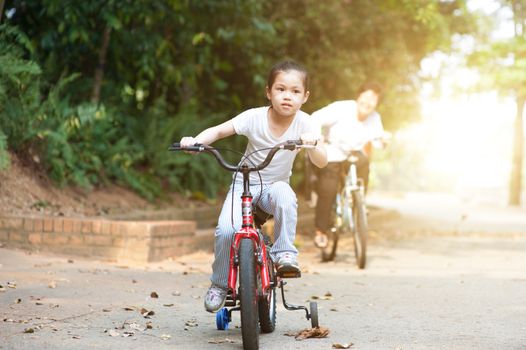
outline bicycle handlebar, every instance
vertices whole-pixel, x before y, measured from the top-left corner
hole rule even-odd
[[[235,166],[229,163],[224,159],[216,148],[202,144],[195,144],[192,146],[182,148],[178,142],[172,144],[169,148],[170,151],[206,152],[212,154],[223,168],[233,172],[239,171],[240,167],[236,164]],[[252,172],[261,170],[268,166],[276,153],[282,149],[291,150],[295,150],[299,148],[311,148],[316,146],[316,144],[313,145],[305,144],[300,140],[288,140],[271,148],[265,160],[259,165],[252,167],[248,167],[247,171]]]

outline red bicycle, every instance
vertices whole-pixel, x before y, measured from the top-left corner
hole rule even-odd
[[[319,327],[317,306],[317,302],[310,302],[309,308],[287,303],[285,297],[284,284],[283,278],[300,278],[302,273],[277,273],[269,253],[272,243],[270,237],[262,232],[261,227],[270,216],[266,214],[262,215],[253,206],[252,196],[250,192],[250,172],[260,171],[269,165],[275,154],[280,150],[292,150],[314,146],[304,145],[300,140],[282,142],[271,149],[262,164],[249,166],[246,155],[240,165],[233,165],[226,162],[217,149],[211,146],[197,144],[192,147],[181,148],[179,143],[175,143],[170,147],[170,151],[181,151],[204,152],[212,154],[224,169],[234,172],[240,172],[243,177],[243,192],[241,197],[242,213],[242,228],[234,234],[230,250],[230,260],[228,280],[228,293],[225,307],[216,313],[216,325],[219,330],[226,330],[231,320],[233,310],[241,312],[241,325],[243,349],[259,349],[259,332],[269,333],[274,331],[276,320],[276,287],[280,287],[284,307],[288,310],[304,310],[313,327]]]

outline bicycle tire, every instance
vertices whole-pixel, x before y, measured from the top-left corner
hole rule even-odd
[[[311,324],[312,328],[315,328],[319,327],[319,322],[318,311],[317,302],[311,301],[309,305],[310,315]]]
[[[346,207],[346,202],[344,198],[338,195],[334,205],[335,207],[339,206],[340,210],[333,208],[334,216],[334,227],[329,237],[329,241],[327,247],[321,249],[322,262],[326,262],[333,261],[335,258],[337,250],[339,240],[339,236],[342,229],[342,225],[344,225],[344,220],[345,216],[344,211]]]
[[[357,265],[360,269],[364,269],[366,264],[367,246],[367,240],[368,230],[367,217],[365,205],[361,192],[355,191],[353,194],[353,214],[354,228],[353,233],[355,256]]]
[[[248,350],[255,350],[259,348],[258,305],[256,279],[256,266],[254,250],[254,245],[251,239],[246,238],[241,240],[239,251],[239,292],[241,312],[241,329],[242,333],[243,349]]]
[[[269,281],[274,284],[271,287],[267,296],[261,294],[260,292],[258,302],[259,320],[260,328],[262,333],[270,333],[275,330],[276,318],[276,296],[275,271],[273,263],[268,252],[267,253],[266,261],[269,269]],[[258,282],[258,287],[260,287],[260,282]]]
[[[329,241],[327,247],[321,249],[322,259],[323,262],[326,262],[333,261],[335,258],[337,250],[339,238],[339,230],[336,230],[330,234]]]

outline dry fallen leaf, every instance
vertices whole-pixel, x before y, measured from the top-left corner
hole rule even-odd
[[[16,304],[18,304],[22,302],[23,301],[19,298],[18,297],[15,301]]]
[[[181,294],[181,292],[177,291],[172,292],[172,295],[175,296],[180,296]]]
[[[16,282],[9,282],[8,280],[7,285],[8,288],[16,289],[16,284],[17,286]]]
[[[351,342],[344,344],[336,343],[332,344],[332,348],[335,349],[348,349],[354,345],[352,342]]]
[[[132,331],[125,331],[122,336],[125,337],[130,337],[134,335],[135,333]]]
[[[55,281],[51,281],[48,285],[48,289],[49,288],[53,289],[56,288],[56,283]]]
[[[33,333],[35,332],[33,328],[26,328],[25,330],[24,328],[24,333]]]
[[[175,305],[172,303],[170,304],[163,304],[163,306],[167,307],[171,307]]]
[[[159,297],[157,293],[154,291],[152,293],[151,291],[150,297],[153,298],[158,298]]]
[[[6,291],[5,286],[4,288],[1,284],[0,287],[0,292],[5,292]]]
[[[317,327],[313,328],[310,328],[302,330],[297,333],[289,332],[285,333],[286,336],[294,336],[296,340],[302,340],[308,338],[323,338],[327,337],[330,332],[331,331],[327,328],[323,327]]]
[[[171,335],[165,334],[163,334],[159,337],[163,340],[167,340],[171,338]]]
[[[141,308],[140,312],[143,317],[146,318],[151,318],[149,317],[155,314],[155,312],[151,310],[150,311],[144,308]]]
[[[226,339],[212,339],[207,342],[213,344],[230,343],[235,343],[235,341],[228,338],[224,338]]]

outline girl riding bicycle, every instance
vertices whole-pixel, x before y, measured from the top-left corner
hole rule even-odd
[[[208,145],[220,139],[236,134],[246,136],[248,140],[245,156],[251,154],[248,162],[261,163],[267,155],[262,152],[251,153],[257,150],[272,147],[285,140],[300,139],[307,144],[315,144],[320,139],[308,115],[299,110],[309,97],[308,84],[308,74],[305,68],[293,61],[285,61],[274,65],[269,74],[266,89],[266,95],[270,102],[270,106],[252,108],[221,124],[207,129],[194,137],[183,137],[180,142],[182,149],[198,143]],[[297,215],[297,197],[288,182],[297,151],[276,153],[273,162],[260,172],[262,187],[257,173],[251,173],[251,191],[254,201],[265,212],[274,216],[274,232],[275,242],[270,252],[279,272],[299,271],[297,260],[298,251],[293,244],[295,238]],[[230,250],[233,235],[241,226],[241,208],[242,178],[238,175],[233,181],[222,208],[215,234],[215,259],[212,266],[211,286],[207,291],[204,302],[206,311],[216,312],[224,306],[228,291],[227,286]],[[324,167],[327,163],[327,156],[324,146],[319,143],[315,147],[307,150],[309,158],[316,167]]]

